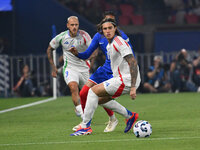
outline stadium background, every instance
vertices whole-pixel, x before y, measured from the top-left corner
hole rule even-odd
[[[93,150],[112,149],[119,150],[123,149],[146,150],[195,150],[199,149],[200,145],[199,141],[200,137],[200,108],[199,93],[164,93],[150,94],[138,93],[135,101],[130,100],[129,95],[125,95],[116,100],[129,109],[139,113],[141,120],[146,120],[150,122],[153,128],[153,132],[150,138],[140,139],[136,138],[131,131],[125,135],[123,131],[125,126],[123,117],[117,114],[116,115],[119,120],[119,124],[114,132],[110,133],[104,133],[105,123],[108,119],[107,115],[103,109],[99,107],[96,112],[92,124],[93,132],[91,136],[71,137],[68,135],[72,133],[71,128],[81,122],[80,119],[75,116],[71,96],[66,96],[60,97],[53,101],[45,100],[48,97],[8,98],[4,98],[5,91],[0,89],[0,150],[60,150],[95,149]],[[100,10],[96,18],[92,12],[90,17],[85,17],[75,11],[70,4],[70,8],[66,7],[62,0],[0,0],[0,84],[2,87],[2,81],[12,81],[11,76],[20,75],[20,64],[27,63],[36,71],[40,78],[39,82],[43,82],[44,78],[43,73],[48,75],[50,81],[50,69],[46,57],[46,51],[49,41],[52,37],[52,25],[55,25],[58,33],[65,30],[66,18],[71,15],[75,15],[79,16],[81,28],[89,32],[92,36],[96,32],[95,25],[91,18],[98,22],[101,15]],[[152,63],[153,55],[160,54],[169,61],[183,46],[190,52],[195,52],[199,48],[200,24],[196,21],[189,23],[185,20],[181,24],[173,23],[168,20],[169,10],[164,5],[163,0],[106,0],[114,9],[121,4],[119,2],[129,2],[143,1],[143,5],[144,24],[136,25],[130,22],[127,26],[120,24],[120,26],[130,38],[139,57],[138,61],[142,60],[140,64],[147,67]],[[1,67],[2,64],[7,61],[8,71]],[[63,0],[67,2],[80,2],[81,5],[83,0]],[[9,96],[12,87],[11,84],[7,91]],[[38,70],[38,66],[43,67]],[[6,74],[2,78],[2,73]],[[118,17],[122,14],[118,13]],[[90,12],[88,7],[87,12]]]
[[[96,25],[101,19],[103,11],[108,10],[112,10],[116,11],[118,23],[121,29],[128,35],[136,53],[143,55],[144,54],[151,54],[150,58],[150,63],[146,64],[139,64],[147,68],[152,62],[153,55],[157,53],[163,53],[176,52],[183,48],[193,52],[199,49],[200,45],[200,30],[199,15],[195,21],[188,21],[185,17],[183,22],[176,22],[168,19],[175,16],[172,14],[176,11],[165,5],[164,0],[136,0],[132,1],[126,0],[119,0],[115,1],[111,0],[105,1],[93,1],[85,0],[81,1],[75,0],[76,1],[66,0],[28,0],[30,1],[22,0],[1,0],[0,22],[0,40],[1,48],[0,55],[6,55],[10,57],[20,56],[16,61],[18,68],[9,69],[9,74],[13,74],[13,81],[8,90],[10,91],[14,83],[16,83],[16,76],[20,75],[19,69],[22,64],[26,62],[25,59],[30,59],[25,57],[32,55],[36,56],[45,55],[48,44],[52,37],[52,25],[55,25],[57,34],[65,30],[66,30],[66,20],[69,16],[74,15],[78,16],[80,20],[80,28],[85,30],[90,33],[91,37],[96,33]],[[134,23],[130,18],[129,23],[123,22],[122,18],[125,18],[121,9],[120,6],[125,4],[133,6],[133,11],[131,15],[142,16],[143,21]],[[86,3],[96,2],[92,6],[88,6],[88,10],[86,8],[80,11],[82,7],[80,7]],[[3,10],[6,8],[2,5],[7,2],[10,5],[8,10]],[[99,8],[98,4],[101,4],[103,9],[93,9],[95,8]],[[62,51],[57,49],[57,54],[61,55]],[[31,65],[31,69],[37,70],[38,69]],[[189,10],[186,9],[184,13],[189,14]],[[141,4],[141,8],[139,9],[137,4]],[[46,63],[46,68],[49,63]],[[40,80],[44,80],[42,77]]]

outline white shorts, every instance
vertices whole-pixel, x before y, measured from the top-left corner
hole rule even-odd
[[[78,83],[80,89],[81,88],[86,84],[86,83],[89,78],[89,71],[85,72],[80,72],[74,71],[74,70],[70,68],[66,68],[63,73],[64,79],[67,85],[71,82],[74,81]]]
[[[132,83],[131,82],[131,81],[130,77],[126,78],[128,77],[122,77],[122,79],[119,77],[114,77],[108,80],[103,82],[104,87],[107,93],[113,97],[111,98],[115,98],[120,96],[121,95],[125,94],[129,94],[131,87],[126,85],[125,83],[127,83],[128,82]],[[139,86],[141,81],[140,74],[139,70],[138,69],[138,73],[136,81],[136,90]],[[129,84],[127,84],[129,85],[131,84]]]

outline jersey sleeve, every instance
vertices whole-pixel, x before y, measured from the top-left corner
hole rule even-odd
[[[128,44],[125,40],[124,42],[124,38],[123,40],[120,36],[118,36],[114,39],[115,41],[114,46],[115,44],[114,48],[117,49],[122,56],[123,57],[124,57],[130,54],[134,54],[133,53],[131,49],[129,44],[128,46]]]
[[[89,34],[88,33],[84,31],[83,36],[84,39],[87,46],[89,46],[91,42],[91,38]]]
[[[49,44],[50,44],[50,45],[53,49],[57,49],[60,45],[62,41],[62,35],[65,33],[63,32],[61,33],[52,39]]]
[[[88,48],[83,52],[82,53],[78,53],[78,56],[77,57],[81,59],[88,59],[94,51],[98,48],[99,44],[99,35],[100,34],[96,33],[91,41],[91,43],[90,43]]]
[[[120,29],[121,36],[130,46],[134,55],[135,56],[132,44],[131,43],[128,36],[121,30]]]

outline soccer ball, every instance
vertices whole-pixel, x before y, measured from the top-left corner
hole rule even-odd
[[[134,126],[133,131],[136,137],[140,138],[149,137],[152,133],[152,128],[149,122],[144,120],[141,120],[137,122]]]

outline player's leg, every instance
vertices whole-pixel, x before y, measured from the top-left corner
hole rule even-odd
[[[81,123],[82,128],[88,128],[90,126],[91,120],[98,105],[99,100],[99,96],[103,96],[102,95],[106,97],[106,96],[110,96],[105,90],[103,84],[103,83],[96,85],[89,90],[87,98],[86,106],[84,111],[83,120],[82,125]]]
[[[98,86],[99,90],[99,92],[102,92],[103,91],[102,88],[103,85],[101,84],[99,85],[95,85],[94,87],[90,88],[88,93],[86,105],[84,112],[83,119],[82,123],[80,125],[80,129],[79,129],[74,133],[70,135],[72,136],[87,135],[92,133],[92,130],[90,126],[91,126],[91,121],[95,111],[98,105],[99,97],[94,93],[92,89],[97,86]]]
[[[107,124],[106,129],[105,127],[104,132],[110,132],[114,131],[114,130],[116,127],[118,123],[118,121],[116,117],[115,116],[115,115],[112,110],[109,109],[104,107],[104,108],[109,116],[109,121],[105,124]],[[80,100],[83,111],[84,112],[86,102],[89,89],[95,85],[96,85],[95,83],[90,80],[88,80],[86,84],[83,87],[80,92]],[[72,130],[75,131],[80,128],[80,124],[79,124],[75,126],[74,126]]]
[[[94,82],[91,81],[93,80],[88,80],[87,82],[83,87],[80,92],[80,100],[83,111],[84,112],[86,101],[89,89],[95,85],[97,84]],[[115,116],[113,111],[109,109],[104,107],[105,110],[110,117],[111,120],[116,120]]]
[[[75,111],[77,116],[82,116],[83,114],[83,112],[80,104],[79,89],[79,73],[71,69],[67,68],[63,71],[64,78],[67,85],[69,86],[72,97],[72,101],[73,101],[75,107]]]
[[[96,71],[96,72],[92,74],[90,78],[84,86],[80,92],[80,96],[81,104],[84,112],[84,110],[85,106],[88,93],[89,89],[94,86],[94,85],[99,84],[111,78],[112,78],[112,73],[103,67],[99,67]],[[104,128],[104,132],[110,132],[114,131],[114,130],[118,123],[118,121],[113,111],[104,107],[104,108],[107,113],[109,117],[109,121],[105,123],[107,124],[107,125],[105,129]]]
[[[77,82],[73,81],[71,82],[69,82],[68,85],[71,93],[72,99],[73,102],[75,107],[75,111],[77,115],[77,116],[81,116],[83,113],[80,103],[79,91],[78,84]]]
[[[76,131],[74,134],[71,134],[72,136],[77,135],[82,135],[86,133],[89,127],[91,130],[90,126],[92,118],[97,107],[99,102],[101,103],[102,100],[104,100],[98,97],[110,97],[111,95],[116,96],[116,95],[119,96],[124,93],[123,92],[127,93],[127,91],[130,91],[130,88],[129,88],[124,91],[124,87],[125,87],[124,83],[120,82],[120,78],[116,83],[116,79],[112,79],[103,83],[96,85],[90,89],[88,94],[87,101],[83,117],[83,121],[81,124],[81,129]],[[132,127],[135,121],[137,120],[138,114],[130,112],[121,105],[117,105],[117,107],[114,105],[110,105],[112,104],[108,103],[109,107],[117,112],[121,113],[121,109],[125,111],[125,117],[128,118],[126,130],[127,133]],[[123,109],[120,108],[123,107]],[[107,100],[109,100],[108,98]],[[108,91],[110,92],[107,92]]]
[[[95,85],[95,83],[94,83],[89,80],[87,82],[83,87],[80,92],[80,100],[83,112],[84,112],[86,102],[89,89]]]

